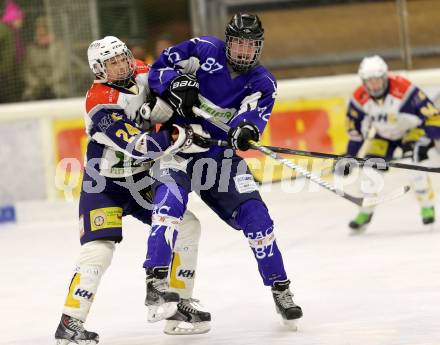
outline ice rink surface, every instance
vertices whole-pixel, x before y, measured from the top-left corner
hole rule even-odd
[[[162,333],[163,323],[148,324],[146,320],[144,275],[143,266],[147,229],[134,219],[124,218],[125,238],[115,252],[112,265],[106,273],[86,325],[88,330],[99,332],[102,345],[221,345],[225,344],[256,345],[276,344],[321,345],[440,345],[440,224],[433,229],[422,226],[418,206],[412,193],[379,207],[367,232],[360,236],[350,236],[346,223],[356,214],[356,207],[327,191],[306,187],[300,192],[286,191],[286,183],[263,187],[262,194],[275,221],[277,242],[283,253],[286,269],[291,280],[296,302],[302,306],[304,313],[297,332],[290,332],[279,325],[270,290],[262,285],[253,256],[242,233],[229,228],[194,198],[190,205],[202,222],[202,235],[195,297],[200,298],[213,317],[211,333],[197,336],[168,336]],[[0,345],[41,345],[54,344],[53,337],[61,312],[79,246],[76,203],[71,203],[69,215],[57,220],[28,222],[0,228],[1,277],[0,292],[1,300]],[[387,189],[402,184],[403,174],[391,172]],[[433,184],[440,190],[440,181],[437,177]],[[42,219],[40,210],[34,219]]]

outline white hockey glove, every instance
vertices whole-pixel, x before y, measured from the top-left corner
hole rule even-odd
[[[191,56],[190,58],[186,60],[182,60],[176,63],[176,67],[177,67],[181,69],[181,74],[191,74],[195,75],[197,71],[200,67],[200,60],[196,57]]]
[[[169,105],[164,101],[161,98],[157,97],[154,106],[149,105],[153,102],[143,104],[138,111],[139,116],[144,120],[149,122],[153,125],[160,123],[164,123],[168,121],[172,117],[173,111],[170,105]]]
[[[201,125],[195,124],[188,125],[183,127],[175,124],[173,124],[174,130],[172,134],[173,145],[168,148],[165,152],[171,154],[179,152],[184,153],[196,153],[205,152],[209,150],[209,143],[204,139],[209,139],[210,135],[202,129]]]

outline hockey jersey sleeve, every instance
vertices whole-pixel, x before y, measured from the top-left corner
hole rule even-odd
[[[194,64],[196,60],[202,59],[209,55],[209,50],[215,48],[217,50],[218,40],[213,37],[205,36],[207,37],[196,37],[165,49],[151,67],[149,75],[149,84],[150,88],[160,95],[164,94],[168,88],[172,80],[180,74],[178,73],[194,73],[198,66],[195,68],[191,68],[190,64]]]
[[[409,96],[402,106],[400,110],[403,114],[404,113],[414,114],[422,120],[422,124],[420,127],[424,129],[425,132],[428,137],[435,140],[440,139],[440,114],[439,110],[430,99],[423,91],[416,87],[414,88]]]
[[[95,106],[88,114],[91,121],[89,130],[89,134],[93,140],[135,159],[142,160],[152,160],[158,158],[170,145],[170,136],[169,132],[165,130],[157,133],[153,132],[145,132],[138,128],[135,123],[129,120],[122,109],[116,104]]]
[[[364,141],[364,129],[363,127],[367,118],[366,114],[361,108],[354,97],[350,99],[347,111],[346,118],[346,124],[349,140],[347,145],[346,154],[352,156],[356,156],[358,153]]]
[[[251,122],[256,125],[261,133],[263,133],[271,114],[275,101],[277,93],[277,84],[275,79],[264,67],[256,67],[261,70],[261,74],[258,79],[252,82],[252,93],[243,99],[241,103],[240,108],[237,113],[231,121],[229,125],[233,128],[243,121]]]

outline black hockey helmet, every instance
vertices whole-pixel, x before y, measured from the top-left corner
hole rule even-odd
[[[255,66],[259,62],[264,40],[264,30],[261,21],[257,15],[244,13],[237,13],[232,17],[225,30],[226,42],[226,52],[229,63],[236,72],[244,72]]]

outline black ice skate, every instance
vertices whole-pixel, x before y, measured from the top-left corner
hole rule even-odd
[[[99,341],[99,337],[97,333],[91,332],[85,330],[82,321],[64,314],[63,313],[61,320],[55,333],[56,345],[66,345],[70,344],[91,345],[97,344]]]
[[[349,227],[353,230],[352,234],[360,233],[364,232],[371,221],[373,214],[374,213],[370,213],[362,212],[363,211],[359,212],[355,219],[354,219],[349,223]]]
[[[148,322],[156,322],[167,318],[173,315],[177,312],[177,305],[180,300],[179,296],[177,293],[169,291],[168,280],[168,267],[156,267],[147,269],[146,288],[146,295],[145,304],[148,308]]]
[[[191,298],[189,299],[181,299],[177,306],[178,308],[176,314],[168,318],[163,332],[170,335],[181,335],[202,334],[210,331],[210,326],[211,316],[209,312],[204,311],[198,300]]]
[[[289,288],[290,280],[286,280],[282,281],[275,281],[272,287],[272,292],[277,311],[280,315],[282,319],[282,324],[293,330],[297,330],[296,320],[303,316],[302,310],[300,306],[296,305],[293,300],[293,295]]]
[[[424,225],[429,225],[434,223],[435,221],[435,211],[434,207],[423,207],[421,208],[421,212],[422,220]]]

